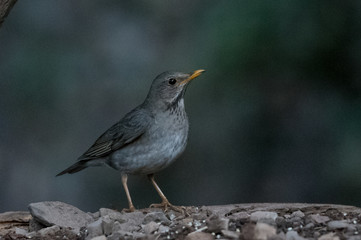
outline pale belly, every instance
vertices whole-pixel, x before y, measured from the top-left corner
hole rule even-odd
[[[187,127],[171,133],[157,129],[156,134],[152,133],[149,133],[135,142],[113,153],[108,160],[108,165],[124,173],[131,174],[149,174],[157,172],[167,167],[179,157],[186,147],[187,140],[188,126]]]

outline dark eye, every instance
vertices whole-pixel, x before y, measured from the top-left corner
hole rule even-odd
[[[177,82],[175,78],[170,78],[169,80],[169,84],[173,85]]]

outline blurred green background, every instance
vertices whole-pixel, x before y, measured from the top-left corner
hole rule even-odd
[[[143,101],[154,77],[163,71],[170,70],[189,72],[202,68],[208,71],[193,82],[187,92],[185,101],[190,123],[190,132],[188,146],[184,154],[171,167],[157,174],[158,183],[172,203],[179,205],[209,205],[254,202],[310,202],[348,204],[361,206],[361,1],[309,0],[274,1],[190,1],[86,1],[24,0],[17,2],[0,30],[0,212],[25,209],[30,202],[54,200],[67,202],[87,211],[95,211],[101,207],[121,209],[128,206],[118,172],[109,168],[89,168],[77,174],[54,177],[57,173],[69,166],[93,143],[98,136],[130,110]],[[130,176],[129,187],[136,207],[142,208],[161,200],[145,176]]]

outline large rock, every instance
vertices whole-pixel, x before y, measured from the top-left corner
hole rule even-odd
[[[68,227],[74,229],[77,233],[81,227],[85,226],[94,221],[94,219],[88,214],[82,211],[75,207],[65,203],[54,201],[56,202],[47,202],[31,203],[29,206],[29,210],[34,219],[42,224],[46,226],[51,226],[56,225],[62,227]]]

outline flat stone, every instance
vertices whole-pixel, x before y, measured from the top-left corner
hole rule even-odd
[[[57,232],[60,231],[60,227],[55,225],[56,226],[52,226],[50,227],[44,228],[38,231],[38,233],[42,236],[50,236],[48,235],[52,236],[56,235]]]
[[[214,215],[212,216],[206,220],[207,228],[208,226],[208,231],[213,232],[221,232],[221,230],[228,230],[229,220],[230,219],[225,218],[221,218],[217,215]]]
[[[23,235],[24,236],[28,234],[28,233],[25,229],[16,227],[15,230],[15,234],[19,235]]]
[[[98,236],[91,239],[92,240],[107,240],[106,236],[102,235],[100,236]]]
[[[240,232],[231,231],[227,230],[221,230],[221,233],[226,237],[232,239],[239,239],[240,235],[241,235]]]
[[[296,231],[291,231],[293,230],[289,231],[286,233],[286,240],[306,240],[306,239],[300,236],[299,235]]]
[[[268,221],[272,221],[275,222],[275,221],[278,216],[279,215],[275,212],[261,211],[258,211],[251,213],[250,218],[251,221],[256,222],[264,220]]]
[[[290,218],[296,218],[294,217],[301,218],[305,217],[305,214],[301,211],[300,210],[293,212],[290,216]]]
[[[238,220],[248,220],[246,219],[250,218],[250,214],[249,214],[246,212],[236,212],[238,213],[234,213],[228,217],[231,219]]]
[[[34,219],[44,225],[47,226],[57,225],[61,227],[71,228],[77,231],[82,227],[85,226],[93,221],[93,218],[88,214],[82,211],[75,207],[68,204],[55,201],[57,202],[46,202],[30,203],[29,208],[30,212]]]
[[[122,218],[118,220],[117,221],[121,223],[125,221],[125,222],[129,222],[139,226],[142,224],[145,217],[145,214],[141,213],[143,212],[136,211],[134,212],[126,213],[122,213]]]
[[[189,233],[186,237],[185,240],[213,240],[214,238],[212,234],[203,232],[191,232],[193,233]]]
[[[335,233],[331,232],[326,234],[325,234],[319,237],[318,240],[340,240],[340,239]]]
[[[326,216],[324,216],[317,214],[314,214],[310,215],[311,220],[315,223],[320,224],[326,223],[326,222],[330,221],[330,218]]]
[[[115,221],[112,227],[112,233],[119,231],[127,232],[132,233],[137,232],[141,230],[141,225],[135,224],[131,221],[124,223],[120,223],[116,221]]]
[[[146,224],[152,221],[157,222],[164,223],[162,224],[169,225],[171,222],[166,216],[163,212],[151,212],[146,215],[143,220],[143,224]]]
[[[114,224],[114,220],[112,219],[107,215],[106,215],[101,218],[102,224],[103,233],[106,235],[110,235],[112,233],[112,229]]]
[[[343,229],[348,227],[349,224],[344,221],[332,221],[328,222],[327,226],[329,230]]]
[[[152,221],[148,223],[147,224],[142,226],[142,228],[145,233],[145,234],[149,235],[153,233],[159,229],[159,224],[153,221]]]
[[[103,235],[102,220],[101,218],[97,220],[89,224],[88,224],[87,228],[88,232],[88,235],[86,239],[90,239],[95,237],[98,236]]]
[[[133,233],[127,232],[122,230],[118,230],[120,231],[117,231],[113,233],[107,237],[107,240],[111,240],[128,239],[134,239],[133,237]]]
[[[272,226],[265,223],[264,223],[258,222],[260,223],[257,223],[254,229],[254,239],[261,240],[266,240],[271,238],[275,236],[276,236],[276,228],[275,228]]]
[[[160,233],[165,233],[169,232],[169,228],[170,229],[168,226],[160,225],[158,231]]]
[[[107,216],[111,219],[115,221],[122,222],[126,222],[127,220],[127,216],[124,214],[118,211],[106,208],[100,208],[99,213],[100,217],[104,217]]]

